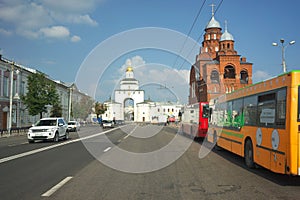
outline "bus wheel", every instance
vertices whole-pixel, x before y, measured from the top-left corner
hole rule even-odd
[[[249,140],[246,140],[245,146],[244,150],[245,149],[244,155],[245,159],[245,163],[247,167],[252,168],[256,167],[255,166],[254,160],[253,157],[253,148],[251,140],[247,139]]]

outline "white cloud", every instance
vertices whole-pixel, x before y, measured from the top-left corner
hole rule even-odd
[[[71,38],[71,42],[78,42],[82,39],[78,36],[72,36]]]
[[[128,66],[131,66],[133,69],[141,66],[145,65],[146,63],[142,57],[137,55],[137,56],[132,57],[131,59],[127,59],[124,65],[123,64],[119,70],[119,73],[122,74],[123,74]]]
[[[260,70],[255,71],[252,75],[252,80],[253,78],[252,82],[255,83],[268,79],[272,77],[273,76],[268,73],[268,72]]]
[[[12,35],[12,32],[4,29],[0,28],[0,34],[8,36]]]
[[[94,0],[78,1],[74,2],[73,0],[34,0],[30,1],[16,0],[2,0],[0,3],[0,22],[2,25],[2,29],[1,34],[8,33],[3,31],[4,29],[8,30],[7,26],[12,30],[18,34],[26,37],[36,39],[34,38],[46,37],[59,38],[62,36],[56,35],[57,31],[58,30],[54,30],[55,33],[48,34],[49,30],[44,27],[58,27],[62,25],[66,27],[66,26],[80,24],[85,24],[91,26],[97,26],[98,24],[89,14],[93,11],[99,2],[104,0]],[[42,36],[40,31],[47,31]],[[71,42],[73,40],[70,38]]]
[[[104,1],[102,0],[86,0],[82,1],[66,0],[41,0],[41,3],[49,8],[53,10],[64,12],[75,12],[79,13],[82,12],[87,12],[95,8],[95,6],[99,3]]]
[[[43,36],[45,37],[54,38],[65,38],[69,37],[70,33],[68,29],[66,27],[60,26],[51,26],[53,27],[49,27],[40,29],[39,33]]]
[[[25,30],[18,29],[17,32],[17,34],[21,35],[28,38],[34,39],[38,38],[40,34],[38,32],[24,29]]]
[[[83,24],[87,24],[93,26],[97,26],[98,24],[95,20],[91,19],[89,15],[86,14],[86,15],[75,16],[73,22],[76,23],[81,24],[79,23]]]
[[[80,15],[81,14],[64,13],[52,12],[51,14],[52,18],[56,21],[72,24],[84,24],[92,26],[97,26],[98,24],[95,20],[91,19],[91,18],[88,14]]]

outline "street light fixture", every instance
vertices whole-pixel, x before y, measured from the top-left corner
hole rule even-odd
[[[20,98],[17,92],[17,91],[16,89],[16,93],[14,97],[13,96],[13,86],[14,70],[14,63],[13,61],[11,65],[10,80],[10,89],[9,106],[9,117],[8,132],[9,136],[11,135],[12,123],[12,113],[13,105],[12,107],[13,99],[19,100]],[[16,72],[17,76],[19,74],[19,70],[17,70]]]
[[[295,44],[295,40],[290,41],[288,44],[284,45],[285,40],[283,39],[284,38],[280,39],[282,54],[282,62],[283,72],[286,73],[286,69],[285,54],[285,50],[289,43],[289,45],[291,45]],[[271,44],[274,46],[278,46],[278,43],[274,42]]]

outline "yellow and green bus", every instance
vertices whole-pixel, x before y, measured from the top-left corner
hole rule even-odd
[[[258,165],[277,173],[295,175],[300,175],[300,70],[295,70],[276,77],[235,91],[218,97],[210,101],[210,105],[212,109],[208,134],[208,141],[216,143],[216,145],[241,156],[245,158],[245,163],[248,167],[252,168]]]

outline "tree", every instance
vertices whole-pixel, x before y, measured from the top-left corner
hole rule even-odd
[[[60,104],[54,104],[51,110],[51,114],[50,117],[61,117],[62,115],[62,108]]]
[[[97,116],[98,119],[99,116],[100,115],[104,114],[107,109],[105,105],[99,102],[96,102],[95,105],[95,112]]]
[[[88,96],[84,96],[79,100],[81,101],[73,101],[72,104],[72,115],[75,119],[76,118],[86,119],[91,112],[92,112],[92,108],[94,104],[94,100],[90,97]]]
[[[46,105],[59,105],[59,96],[56,90],[55,84],[51,81],[45,77],[46,76],[42,73],[38,73],[38,72],[32,74],[28,76],[28,80],[27,91],[26,95],[22,95],[21,98],[24,103],[27,107],[29,111],[29,114],[34,116],[35,115],[40,114],[40,118],[42,118],[42,113],[47,111]]]

